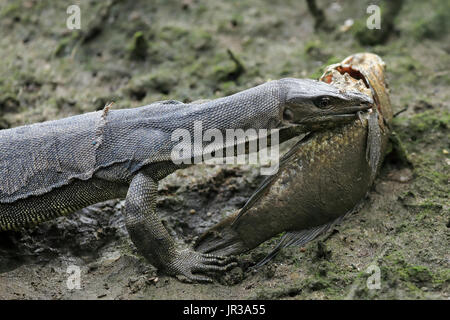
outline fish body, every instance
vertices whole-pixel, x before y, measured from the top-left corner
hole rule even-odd
[[[388,146],[389,124],[392,118],[391,107],[384,80],[384,64],[378,56],[371,54],[359,54],[346,58],[342,63],[330,66],[320,80],[335,83],[343,89],[362,83],[374,98],[375,104],[371,112],[365,112],[351,123],[323,131],[311,133],[301,140],[281,159],[278,173],[266,179],[260,187],[240,210],[219,223],[200,237],[196,245],[196,250],[213,254],[230,255],[242,253],[254,248],[263,242],[281,233],[286,232],[275,252],[285,246],[296,244],[301,245],[315,238],[348,213],[353,211],[366,195],[380,167]]]

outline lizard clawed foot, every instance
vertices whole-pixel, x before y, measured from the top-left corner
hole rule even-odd
[[[238,265],[237,264],[234,257],[224,257],[208,254],[199,253],[191,250],[186,250],[178,253],[177,258],[167,266],[168,273],[172,275],[181,275],[192,281],[199,282],[213,282],[212,278],[211,278],[205,274],[214,272],[215,273],[219,273],[227,271]]]

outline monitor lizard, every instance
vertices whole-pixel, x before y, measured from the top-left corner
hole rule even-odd
[[[331,85],[310,79],[285,78],[271,81],[229,96],[202,103],[184,103],[174,100],[162,101],[138,108],[98,111],[57,120],[0,130],[0,205],[0,231],[17,229],[70,213],[93,204],[111,199],[125,198],[124,218],[129,235],[140,253],[153,265],[169,275],[182,275],[193,281],[210,281],[209,272],[222,272],[234,266],[234,259],[187,250],[179,250],[155,211],[158,181],[180,168],[185,168],[189,164],[175,164],[171,159],[171,151],[176,143],[170,136],[178,128],[184,128],[193,134],[193,122],[202,121],[203,130],[214,128],[224,132],[228,129],[272,129],[290,125],[308,131],[323,128],[322,124],[338,123],[347,118],[354,118],[357,112],[368,109],[373,99],[357,91],[342,91]]]

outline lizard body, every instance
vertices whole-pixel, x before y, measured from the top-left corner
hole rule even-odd
[[[0,131],[0,174],[3,179],[0,185],[0,231],[20,228],[48,220],[109,199],[126,198],[124,216],[129,235],[141,254],[153,265],[171,275],[181,274],[192,280],[209,281],[205,273],[226,270],[234,265],[231,259],[195,252],[191,250],[179,251],[155,211],[158,181],[180,168],[185,168],[189,164],[175,164],[171,159],[171,151],[177,142],[171,140],[171,135],[177,128],[183,128],[194,134],[194,121],[201,121],[205,130],[214,128],[224,133],[227,129],[273,129],[288,124],[299,127],[303,130],[312,130],[346,118],[352,118],[357,111],[365,110],[372,101],[369,97],[356,91],[342,92],[330,85],[312,80],[288,78],[269,82],[233,95],[203,103],[186,104],[176,101],[164,101],[133,109],[111,110],[107,108],[102,111]]]

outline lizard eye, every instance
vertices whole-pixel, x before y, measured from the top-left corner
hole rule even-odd
[[[329,107],[331,102],[330,98],[326,97],[321,97],[323,98],[319,98],[314,101],[314,103],[317,107],[322,109],[327,108]]]

